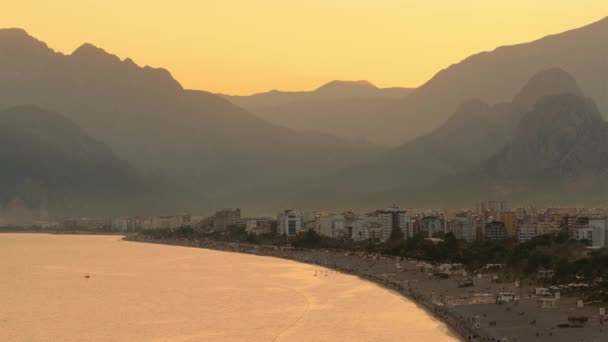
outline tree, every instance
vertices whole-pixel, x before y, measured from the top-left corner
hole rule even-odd
[[[393,227],[389,238],[386,242],[386,253],[393,255],[400,255],[404,253],[405,241],[403,232],[397,227]]]
[[[402,231],[397,227],[393,227],[393,228],[389,237],[389,241],[396,242],[401,242],[403,239],[404,241],[404,235]]]
[[[293,247],[304,248],[313,248],[318,247],[322,239],[323,238],[312,229],[300,234],[293,239],[291,243]]]

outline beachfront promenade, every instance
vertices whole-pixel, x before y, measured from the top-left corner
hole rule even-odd
[[[602,324],[599,315],[599,307],[590,305],[579,308],[576,297],[563,296],[555,302],[555,307],[542,309],[539,303],[540,298],[534,294],[535,286],[525,283],[515,288],[515,282],[501,283],[492,282],[492,273],[485,274],[482,278],[474,277],[472,287],[458,287],[467,276],[436,277],[418,261],[370,254],[323,250],[296,249],[289,247],[264,246],[208,241],[176,240],[153,240],[131,235],[128,240],[188,246],[282,258],[313,264],[356,275],[387,287],[417,302],[453,328],[467,341],[584,341],[588,342],[608,340],[608,325]],[[498,304],[494,301],[472,300],[480,295],[495,295],[506,292],[514,293],[518,299],[511,302]],[[590,320],[582,327],[561,328],[557,325],[569,324],[568,317],[585,316]],[[312,276],[324,276],[320,273]],[[486,304],[469,304],[473,302]]]

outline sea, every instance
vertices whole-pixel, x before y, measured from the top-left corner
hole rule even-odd
[[[121,236],[29,234],[0,234],[0,341],[308,341],[413,341],[436,342],[461,340],[447,326],[411,301],[394,292],[360,278],[312,265],[274,258],[194,248],[123,241]]]

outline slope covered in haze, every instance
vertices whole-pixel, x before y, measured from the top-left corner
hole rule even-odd
[[[512,102],[490,105],[478,100],[465,101],[445,123],[429,134],[402,145],[386,153],[386,155],[372,162],[347,168],[330,182],[345,187],[358,188],[366,192],[386,191],[392,188],[415,188],[425,184],[429,184],[441,177],[470,170],[484,162],[507,144],[510,140],[521,118],[532,109],[537,100],[547,95],[556,95],[566,93],[581,95],[582,93],[573,77],[561,69],[552,68],[533,75],[514,98]]]
[[[316,125],[317,129],[348,137],[363,137],[373,143],[397,146],[429,133],[442,125],[461,104],[470,99],[478,99],[487,103],[497,103],[509,101],[529,78],[538,71],[556,67],[565,70],[577,79],[583,91],[598,102],[598,106],[603,113],[608,113],[608,44],[608,17],[588,26],[543,38],[532,42],[497,48],[493,51],[476,54],[439,72],[431,79],[402,98],[391,98],[380,100],[342,100],[322,103],[290,100],[286,103],[280,103],[261,109],[251,109],[258,115],[283,125],[312,128]],[[241,106],[246,108],[254,106],[242,101]],[[322,124],[324,119],[328,120],[326,126]],[[275,93],[270,95],[277,96],[282,94]]]
[[[314,130],[349,139],[367,139],[376,133],[369,130],[369,122],[376,120],[375,111],[393,101],[404,97],[412,91],[407,88],[379,88],[367,81],[332,81],[312,91],[292,92],[273,91],[246,96],[232,96],[222,95],[233,103],[270,122],[286,127],[297,129]]]
[[[0,208],[16,200],[23,201],[28,207],[48,209],[53,214],[84,213],[123,212],[137,208],[135,199],[142,200],[145,195],[151,195],[144,179],[128,162],[118,159],[106,145],[91,138],[76,125],[61,115],[43,110],[33,106],[19,106],[0,112],[0,165]]]
[[[412,91],[408,88],[379,88],[368,81],[363,80],[357,81],[344,81],[336,80],[325,84],[315,90],[309,91],[281,91],[277,90],[245,96],[239,95],[231,95],[219,94],[237,105],[248,110],[254,111],[261,109],[284,105],[294,102],[305,101],[321,101],[351,99],[397,99],[403,97]]]
[[[122,158],[131,162],[138,168],[147,172],[160,172],[209,197],[240,192],[249,187],[288,183],[301,179],[319,177],[347,165],[353,160],[365,159],[377,154],[378,148],[349,142],[319,133],[299,132],[270,124],[254,116],[216,95],[202,91],[185,90],[166,70],[138,66],[130,59],[122,60],[90,44],[84,44],[68,56],[57,53],[19,29],[0,30],[0,105],[34,104],[64,114],[94,137],[106,143]],[[195,208],[201,203],[192,203]]]
[[[437,73],[431,80],[416,89],[406,98],[387,111],[386,117],[394,123],[395,129],[385,131],[386,135],[384,142],[394,144],[428,133],[446,121],[450,114],[464,101],[471,98],[476,98],[489,103],[497,103],[509,100],[529,77],[540,70],[556,67],[563,69],[577,79],[584,93],[597,101],[600,109],[604,114],[608,112],[608,45],[604,43],[608,38],[608,17],[585,27],[546,37],[529,43],[500,47],[491,52],[485,52],[474,55]]]
[[[439,205],[452,206],[465,206],[487,198],[495,198],[506,199],[516,204],[534,203],[538,205],[594,206],[608,204],[608,125],[603,119],[593,100],[574,94],[544,96],[536,104],[533,109],[522,118],[517,127],[510,143],[477,168],[459,175],[445,177],[434,185],[422,188],[415,192],[418,199],[425,203],[435,202]]]
[[[608,126],[603,120],[594,102],[590,99],[570,94],[544,97],[538,102],[532,111],[522,118],[510,144],[503,150],[483,165],[483,169],[486,174],[500,180],[522,180],[537,184],[552,179],[568,181],[589,176],[601,175],[608,170]]]

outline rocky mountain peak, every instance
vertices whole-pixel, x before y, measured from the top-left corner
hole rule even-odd
[[[547,95],[573,94],[574,95],[582,96],[582,92],[575,78],[567,72],[559,68],[552,68],[536,73],[519,92],[515,95],[513,102],[518,105],[527,110],[532,109],[539,99]]]

